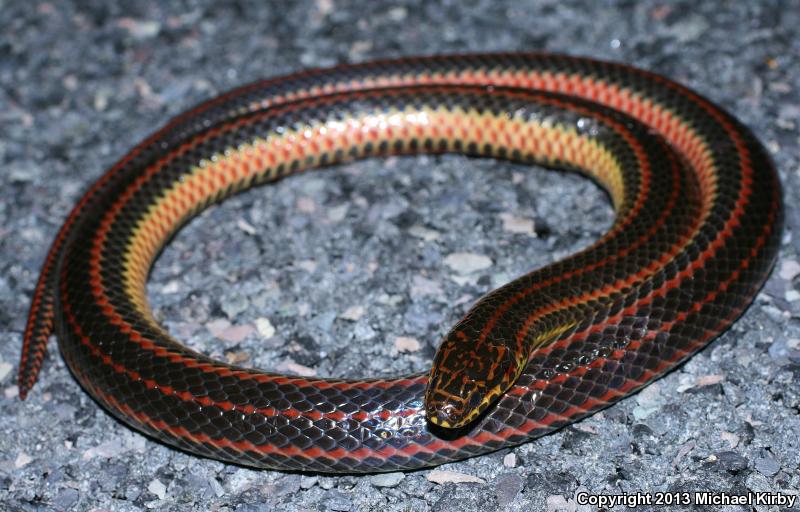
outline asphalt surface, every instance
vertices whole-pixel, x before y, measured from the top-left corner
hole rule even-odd
[[[604,494],[712,491],[797,494],[800,487],[800,206],[800,2],[521,2],[517,1],[445,2],[167,2],[26,1],[0,0],[0,455],[0,510],[384,510],[596,510],[576,503],[578,493]],[[18,401],[15,373],[30,296],[51,239],[81,192],[132,145],[182,110],[238,84],[305,68],[388,56],[495,50],[546,50],[616,60],[658,71],[694,88],[739,116],[769,148],[783,179],[787,220],[779,262],[764,290],[736,325],[686,364],[638,394],[582,422],[516,448],[438,468],[461,476],[424,471],[367,476],[328,476],[251,470],[182,453],[139,435],[112,419],[74,382],[53,344],[39,382],[28,401]],[[600,189],[580,177],[504,163],[451,156],[370,160],[293,178],[245,193],[205,212],[180,233],[155,264],[148,295],[159,319],[186,344],[219,358],[268,369],[332,376],[377,376],[428,370],[437,341],[477,297],[517,275],[587,246],[612,223],[612,211]],[[484,262],[473,273],[453,269],[461,261]],[[727,506],[717,510],[752,510],[751,506]],[[758,511],[788,508],[756,504]]]

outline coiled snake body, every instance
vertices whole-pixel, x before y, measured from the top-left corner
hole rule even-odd
[[[205,103],[176,118],[129,153],[89,189],[66,220],[46,260],[36,291],[25,335],[19,378],[21,397],[25,397],[37,378],[49,334],[55,329],[64,358],[80,383],[94,398],[125,423],[167,443],[198,454],[258,467],[336,472],[375,472],[435,465],[518,444],[587,415],[626,396],[674,367],[727,328],[753,299],[775,260],[783,218],[778,177],[763,147],[737,120],[695,93],[663,77],[623,65],[567,56],[511,54],[411,58],[307,71],[242,87]],[[153,318],[145,295],[145,282],[153,260],[170,236],[203,208],[245,188],[309,169],[371,155],[455,152],[535,163],[587,173],[608,192],[617,215],[610,232],[588,249],[516,280],[484,296],[441,342],[431,373],[383,380],[311,379],[235,367],[193,352],[174,340]]]

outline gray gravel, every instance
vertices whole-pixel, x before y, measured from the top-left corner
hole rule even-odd
[[[800,235],[800,126],[800,2],[528,2],[491,0],[470,2],[275,2],[125,2],[125,8],[100,1],[0,1],[0,160],[2,168],[0,215],[0,510],[415,510],[588,510],[573,501],[577,490],[600,493],[703,490],[799,492],[800,486]],[[251,470],[191,456],[146,439],[111,419],[77,385],[54,350],[31,397],[23,404],[16,398],[15,371],[29,298],[48,246],[68,209],[92,180],[153,128],[195,103],[245,81],[313,66],[408,54],[489,50],[551,50],[618,60],[665,73],[713,98],[747,123],[768,146],[783,176],[788,224],[777,269],[754,305],[733,328],[685,365],[636,396],[560,432],[516,448],[436,469],[468,475],[470,482],[446,483],[430,471],[364,477],[307,475]],[[438,339],[482,293],[518,274],[572,252],[596,239],[611,222],[611,210],[597,187],[578,177],[502,163],[453,157],[369,160],[250,191],[204,213],[177,237],[155,266],[148,293],[158,318],[189,345],[217,357],[265,368],[341,376],[375,376],[427,369]]]

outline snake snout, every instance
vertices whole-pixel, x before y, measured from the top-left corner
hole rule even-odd
[[[448,372],[442,373],[434,372],[429,382],[425,398],[425,410],[427,419],[435,425],[447,428],[456,428],[464,422],[465,402],[461,394],[461,390],[453,385],[454,379],[458,379],[457,375]]]
[[[447,403],[440,405],[432,405],[426,408],[426,414],[429,420],[432,423],[436,425],[448,428],[454,427],[460,424],[462,415],[457,406],[451,403]]]
[[[431,423],[446,428],[458,428],[466,426],[487,410],[518,376],[520,365],[509,345],[508,337],[491,332],[484,338],[477,327],[469,325],[476,318],[486,318],[485,314],[469,316],[443,340],[435,357],[425,396],[426,416]],[[480,312],[480,308],[488,306],[480,304],[472,310]]]

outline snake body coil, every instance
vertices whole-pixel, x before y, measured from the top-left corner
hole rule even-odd
[[[122,421],[158,439],[194,453],[253,466],[331,472],[389,471],[441,464],[524,442],[615,402],[673,368],[727,328],[753,299],[774,263],[783,219],[778,177],[763,147],[738,121],[699,95],[658,75],[622,65],[566,56],[512,54],[412,58],[309,71],[245,86],[207,102],[178,117],[135,148],[89,189],[64,223],[47,258],[34,297],[24,341],[19,379],[23,399],[35,382],[51,331],[56,331],[65,360],[84,389]],[[445,152],[494,157],[579,171],[595,179],[609,194],[618,217],[609,232],[590,248],[518,279],[485,296],[447,335],[437,353],[431,374],[384,380],[337,380],[304,378],[235,367],[193,352],[174,340],[152,317],[144,287],[151,264],[170,235],[203,208],[240,190],[308,169],[365,156]]]

